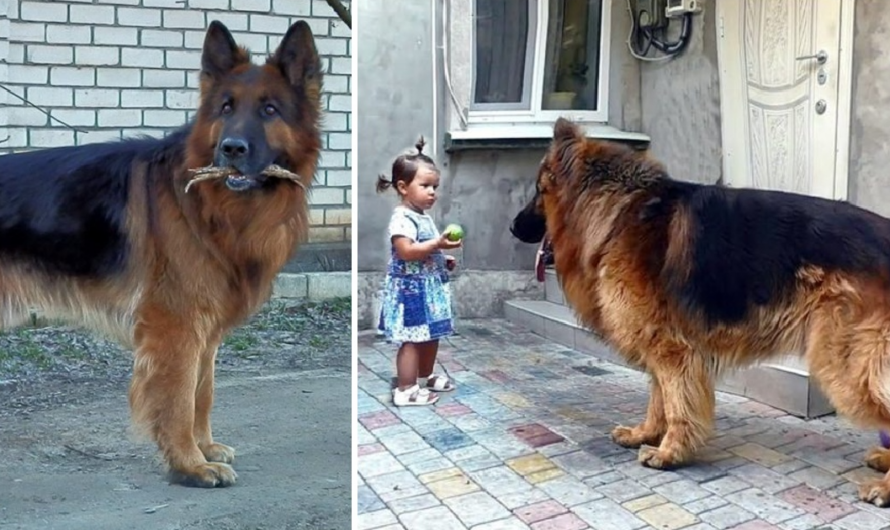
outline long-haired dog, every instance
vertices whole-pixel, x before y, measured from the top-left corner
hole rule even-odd
[[[651,393],[645,421],[633,427],[618,426],[611,434],[616,443],[639,450],[642,465],[662,469],[684,464],[702,447],[713,430],[716,379],[724,369],[743,367],[779,354],[798,352],[838,412],[866,428],[890,428],[890,220],[847,203],[777,191],[738,189],[673,180],[659,162],[627,146],[587,138],[577,126],[562,118],[555,123],[552,142],[539,167],[534,198],[514,219],[510,230],[521,241],[532,243],[549,237],[564,295],[584,325],[597,332],[630,363],[643,369],[651,376]],[[881,506],[890,505],[890,476],[860,486],[860,499]],[[890,467],[890,451],[876,446],[866,457],[867,465],[886,473]]]
[[[157,442],[173,481],[202,488],[235,484],[234,449],[213,440],[210,418],[214,392],[214,368],[217,349],[226,334],[253,314],[270,297],[273,280],[308,232],[307,192],[314,178],[321,146],[319,129],[322,71],[311,30],[305,22],[294,23],[264,65],[251,64],[248,50],[238,46],[225,26],[213,21],[206,32],[200,70],[200,104],[194,120],[161,139],[144,138],[13,154],[0,157],[0,324],[6,328],[20,323],[32,309],[111,334],[135,351],[129,401],[134,421]]]

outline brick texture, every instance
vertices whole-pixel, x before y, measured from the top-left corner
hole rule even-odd
[[[0,84],[12,91],[0,90],[0,154],[37,148],[90,143],[140,134],[159,136],[192,116],[197,100],[197,75],[205,28],[212,19],[226,23],[238,42],[250,47],[255,62],[275,48],[289,25],[297,20],[307,20],[314,32],[326,75],[324,99],[324,149],[312,198],[310,242],[344,242],[350,240],[351,210],[351,31],[323,1],[297,0],[63,0],[0,0]],[[51,114],[52,118],[21,101],[20,96]]]

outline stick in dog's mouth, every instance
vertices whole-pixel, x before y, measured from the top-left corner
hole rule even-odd
[[[236,169],[228,167],[210,166],[188,170],[194,177],[185,185],[185,192],[187,193],[192,185],[200,182],[240,174]],[[267,167],[262,174],[267,176],[291,181],[295,183],[305,191],[306,187],[300,179],[300,176],[282,167],[273,164]]]

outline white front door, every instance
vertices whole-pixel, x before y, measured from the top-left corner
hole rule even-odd
[[[715,0],[721,104],[724,183],[729,186],[789,191],[832,199],[846,200],[850,111],[853,14],[854,0]],[[765,365],[807,376],[805,361],[795,355],[780,357]]]
[[[729,186],[784,190],[835,199],[846,199],[851,80],[853,0],[721,0],[715,2],[721,103],[724,182]]]

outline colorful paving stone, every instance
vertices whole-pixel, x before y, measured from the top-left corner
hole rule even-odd
[[[533,448],[537,448],[556,443],[565,441],[564,437],[552,431],[546,427],[537,423],[525,424],[512,427],[508,430],[517,437],[525,442]]]
[[[542,502],[533,504],[514,510],[514,513],[523,521],[530,524],[536,522],[556,516],[567,512],[567,508],[556,501],[551,500]]]
[[[474,443],[471,437],[462,431],[456,428],[446,428],[434,431],[423,435],[424,440],[431,446],[440,451],[443,452],[468,446]]]
[[[432,407],[394,408],[387,390],[393,375],[395,348],[366,336],[360,342],[358,456],[358,528],[378,530],[407,530],[431,527],[482,530],[808,530],[876,530],[890,528],[890,510],[858,502],[855,485],[882,475],[863,466],[862,457],[878,436],[850,428],[848,424],[831,416],[807,421],[740,396],[718,393],[715,433],[691,463],[668,472],[647,468],[637,463],[637,451],[616,446],[609,435],[616,424],[633,425],[642,419],[648,403],[649,381],[643,374],[551,343],[513,324],[497,320],[461,321],[467,331],[442,342],[440,360],[458,386]]]
[[[473,411],[466,406],[459,403],[455,403],[448,403],[435,407],[435,412],[442,416],[446,417],[457,416],[471,413]]]
[[[371,430],[397,424],[401,422],[393,413],[387,410],[383,410],[367,414],[366,414],[358,418],[359,421],[366,429]]]

